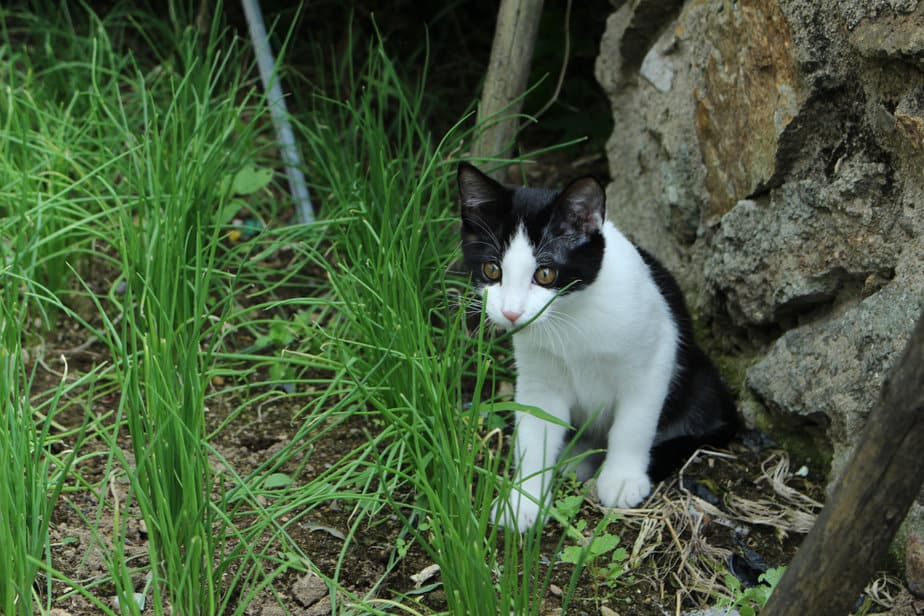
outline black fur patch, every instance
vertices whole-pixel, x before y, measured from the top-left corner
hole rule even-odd
[[[491,283],[482,274],[481,267],[484,262],[500,261],[521,224],[534,248],[538,267],[548,266],[558,270],[558,277],[550,287],[567,293],[584,288],[596,279],[603,259],[604,241],[600,227],[605,215],[604,189],[591,178],[579,179],[560,192],[539,188],[504,186],[464,162],[459,166],[458,177],[462,223],[461,234],[464,260],[476,285],[481,286]]]
[[[661,263],[646,251],[636,246],[661,294],[667,302],[678,329],[678,345],[674,376],[659,419],[659,430],[673,424],[681,424],[684,435],[658,444],[653,448],[649,473],[653,482],[663,479],[672,471],[680,467],[697,448],[708,445],[718,447],[726,445],[740,427],[735,402],[714,364],[694,340],[693,323],[681,290],[675,279]]]

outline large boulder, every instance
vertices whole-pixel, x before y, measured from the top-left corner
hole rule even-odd
[[[747,387],[775,412],[787,413],[805,418],[820,417],[827,427],[827,434],[833,445],[832,476],[839,475],[848,461],[851,447],[862,430],[869,411],[877,402],[882,381],[904,347],[904,343],[924,307],[924,294],[919,285],[924,272],[921,252],[900,263],[899,275],[881,290],[840,312],[785,332],[747,373]]]
[[[913,0],[780,0],[696,1],[629,0],[609,17],[597,65],[597,77],[611,99],[615,130],[607,145],[612,183],[606,188],[611,218],[628,235],[650,250],[676,273],[701,324],[712,331],[730,374],[744,374],[737,382],[747,420],[789,436],[796,432],[821,434],[831,482],[844,468],[889,368],[903,348],[924,305],[924,2]],[[924,507],[918,506],[911,517],[924,518]]]

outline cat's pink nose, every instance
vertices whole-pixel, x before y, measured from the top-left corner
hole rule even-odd
[[[511,323],[515,323],[517,319],[521,317],[523,313],[522,311],[517,311],[503,310],[502,313],[504,317],[508,319]]]

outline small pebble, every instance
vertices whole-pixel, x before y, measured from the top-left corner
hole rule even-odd
[[[332,612],[332,602],[330,596],[326,596],[310,607],[304,612],[304,616],[329,616]]]
[[[316,575],[310,573],[301,577],[292,585],[291,592],[297,601],[303,606],[308,607],[313,605],[328,595],[328,587],[325,581]]]
[[[501,381],[498,386],[497,391],[498,397],[513,397],[515,390],[513,383],[506,381]]]
[[[428,582],[433,578],[440,574],[440,566],[436,564],[433,564],[426,567],[416,574],[410,576],[411,580],[414,581],[416,588],[420,588],[424,583]]]

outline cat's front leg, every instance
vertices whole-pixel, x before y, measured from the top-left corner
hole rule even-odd
[[[533,526],[539,519],[543,509],[551,502],[551,488],[553,481],[553,470],[566,435],[566,429],[562,426],[543,420],[525,411],[518,411],[516,419],[515,444],[515,474],[512,489],[508,500],[496,502],[492,516],[496,524],[522,532]],[[546,413],[566,423],[569,418],[569,407],[566,401],[555,394],[522,394],[518,392],[517,403],[539,407]]]
[[[637,397],[624,401],[617,410],[607,438],[607,453],[597,480],[597,494],[600,501],[605,507],[629,508],[637,506],[649,495],[652,486],[648,473],[651,449],[656,435],[658,418],[664,398],[656,394]]]

